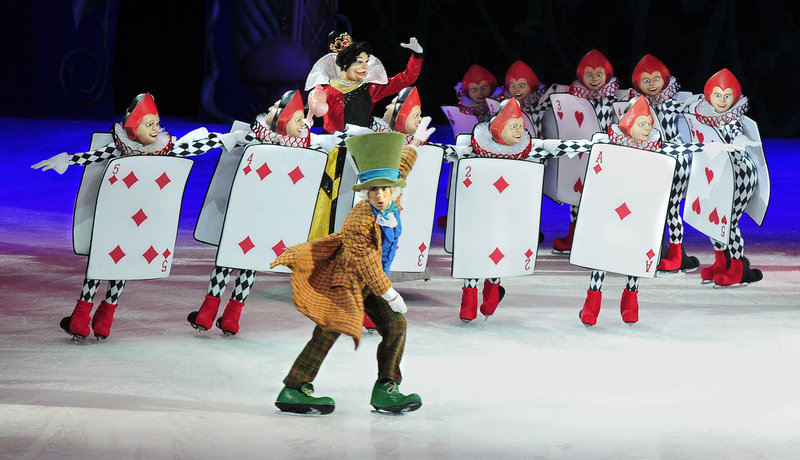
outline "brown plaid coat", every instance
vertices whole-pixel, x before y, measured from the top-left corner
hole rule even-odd
[[[382,246],[381,231],[368,200],[362,200],[352,209],[343,224],[341,231],[321,238],[287,248],[285,252],[271,263],[271,267],[284,265],[292,269],[291,284],[296,308],[325,330],[340,332],[352,337],[357,347],[361,337],[364,309],[362,291],[366,285],[377,295],[385,293],[392,285],[382,267]],[[401,176],[405,178],[413,166],[417,155],[413,147],[405,146],[400,167]]]

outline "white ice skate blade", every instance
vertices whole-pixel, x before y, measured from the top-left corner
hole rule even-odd
[[[559,255],[569,255],[571,251],[561,251],[554,249],[552,249],[551,252],[552,254]]]
[[[749,285],[749,283],[747,282],[742,282],[744,283],[740,283],[726,286],[720,285],[715,283],[713,287],[715,288],[713,289],[723,289],[736,288],[745,287]]]
[[[321,412],[315,409],[311,409],[305,413],[301,413],[286,411],[276,410],[274,414],[290,416],[305,417],[315,417],[323,415]],[[329,413],[324,415],[330,415]]]

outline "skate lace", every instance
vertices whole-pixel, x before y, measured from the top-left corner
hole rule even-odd
[[[397,383],[395,382],[390,382],[388,388],[386,389],[386,393],[388,394],[392,394],[396,392],[397,392]]]
[[[310,396],[314,393],[314,389],[312,384],[308,383],[301,387],[301,392],[305,394],[306,396]]]

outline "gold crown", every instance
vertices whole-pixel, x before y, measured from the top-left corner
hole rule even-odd
[[[343,32],[330,44],[330,48],[333,52],[338,53],[345,49],[353,43],[353,39],[347,32]]]

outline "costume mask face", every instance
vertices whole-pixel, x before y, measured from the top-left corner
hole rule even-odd
[[[711,96],[709,101],[716,113],[723,113],[729,109],[734,104],[734,93],[732,88],[727,88],[724,90],[717,86],[712,89]]]
[[[149,145],[156,141],[161,128],[159,123],[161,118],[156,114],[147,114],[142,119],[136,130],[137,141],[143,145]]]
[[[392,191],[390,186],[374,186],[369,188],[367,195],[369,203],[378,210],[383,211],[387,210],[391,205],[391,195]]]
[[[639,87],[644,94],[650,96],[654,96],[661,92],[664,86],[664,80],[660,71],[655,71],[651,73],[644,72],[640,75],[639,82]]]
[[[603,67],[596,67],[594,68],[586,66],[584,69],[582,82],[586,88],[595,91],[601,89],[605,85],[607,76]]]
[[[420,106],[414,106],[411,110],[406,120],[405,125],[405,134],[414,134],[416,131],[421,121],[421,110]]]
[[[286,123],[286,135],[291,136],[298,137],[302,135],[302,129],[304,125],[304,114],[302,110],[298,110],[292,115],[290,120]]]
[[[268,108],[267,113],[265,117],[265,121],[267,125],[267,126],[271,126],[273,121],[280,102],[281,101],[276,101],[273,105]]]
[[[367,73],[368,67],[368,63],[369,55],[365,52],[361,52],[358,56],[353,64],[351,64],[345,72],[345,79],[352,81],[359,81],[364,79]]]
[[[652,130],[652,120],[650,116],[641,115],[637,117],[634,121],[633,125],[629,129],[630,133],[630,137],[634,139],[639,141],[643,141],[647,140]]]
[[[475,102],[480,103],[484,102],[485,98],[489,96],[491,91],[489,83],[485,80],[482,80],[478,83],[469,83],[469,90],[468,94],[469,98]]]
[[[524,122],[523,118],[511,118],[506,121],[504,128],[501,132],[502,143],[509,145],[514,145],[521,142],[524,131]]]
[[[525,78],[520,78],[518,79],[510,79],[510,83],[508,89],[509,93],[519,101],[522,101],[530,95],[532,91],[530,86]]]

